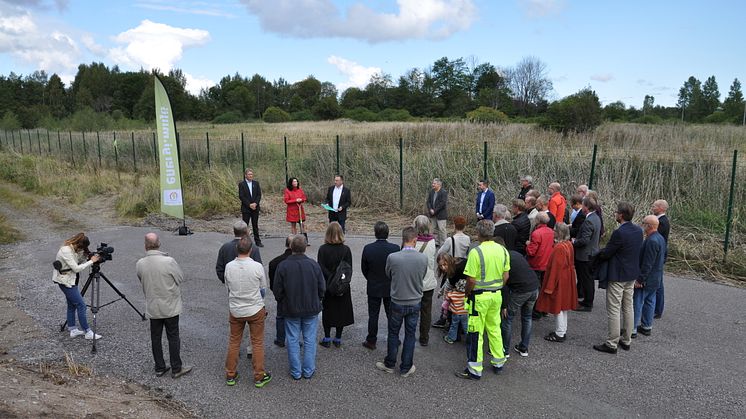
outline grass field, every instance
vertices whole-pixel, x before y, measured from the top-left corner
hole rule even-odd
[[[286,164],[288,175],[298,177],[312,202],[319,203],[338,166],[353,192],[354,206],[377,209],[382,215],[395,212],[413,216],[423,211],[426,194],[432,177],[442,178],[450,194],[450,214],[472,215],[477,180],[483,176],[484,165],[499,203],[507,203],[517,192],[519,175],[532,174],[537,187],[544,192],[551,181],[561,182],[565,195],[590,179],[594,144],[598,147],[593,186],[598,191],[608,217],[619,200],[629,201],[638,208],[638,218],[647,213],[653,200],[664,197],[672,205],[669,211],[674,227],[673,257],[698,270],[699,263],[714,267],[722,257],[722,242],[727,218],[733,150],[740,150],[734,192],[732,247],[734,254],[746,254],[746,129],[730,126],[606,124],[591,133],[565,136],[523,124],[485,125],[459,122],[439,123],[360,123],[339,121],[306,123],[217,125],[190,123],[176,124],[180,134],[187,214],[197,217],[236,213],[235,186],[245,165],[253,168],[266,193],[280,195],[284,187]],[[123,216],[140,217],[159,209],[156,159],[152,132],[65,133],[25,132],[0,135],[3,150],[0,176],[39,193],[68,195],[75,201],[100,192],[118,194],[117,210]],[[726,273],[746,276],[746,267],[735,262]],[[288,157],[286,161],[283,137],[287,138]],[[399,137],[403,144],[400,162]],[[339,135],[339,155],[335,144]],[[17,159],[22,147],[24,158]],[[116,134],[117,148],[112,145]]]

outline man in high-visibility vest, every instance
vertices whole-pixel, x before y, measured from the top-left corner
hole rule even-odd
[[[510,259],[508,251],[501,245],[493,241],[494,223],[487,219],[478,221],[476,228],[480,245],[469,251],[466,267],[463,273],[467,276],[466,299],[465,305],[469,313],[466,342],[468,367],[462,371],[457,371],[456,375],[461,378],[478,380],[482,377],[483,341],[484,332],[487,332],[491,357],[490,363],[495,373],[500,372],[506,360],[504,355],[500,324],[500,310],[502,301],[501,290],[508,277],[510,266]]]

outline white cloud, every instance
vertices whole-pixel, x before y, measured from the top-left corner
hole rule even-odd
[[[551,15],[559,14],[565,7],[565,0],[518,0],[526,15],[531,18],[539,18]]]
[[[361,3],[354,3],[342,13],[331,0],[306,0],[302,1],[284,0],[267,1],[263,0],[242,0],[252,14],[257,16],[263,29],[285,35],[302,38],[316,38],[335,37],[359,39],[372,43],[411,39],[441,39],[446,38],[459,31],[468,29],[476,18],[476,8],[472,0],[397,0],[398,13],[385,13],[376,11]]]
[[[164,11],[205,16],[235,18],[235,15],[225,11],[221,10],[220,5],[196,1],[186,2],[179,6],[155,0],[142,0],[135,3],[135,6],[140,8],[152,10]]]
[[[328,62],[336,67],[340,73],[347,77],[347,81],[338,84],[339,90],[342,91],[350,87],[355,87],[362,88],[366,86],[373,75],[383,72],[380,67],[365,67],[355,62],[336,56],[330,56],[327,60]]]
[[[67,34],[46,26],[42,29],[30,11],[12,3],[0,1],[0,53],[6,53],[10,54],[20,61],[35,66],[48,72],[60,72],[69,71],[77,67],[80,56],[80,51],[75,41]],[[41,2],[31,2],[30,6],[38,6]]]
[[[179,28],[160,23],[153,22],[149,20],[143,20],[139,26],[121,33],[113,38],[115,42],[124,45],[110,49],[109,57],[114,63],[133,70],[141,67],[150,70],[157,68],[164,72],[173,68],[175,63],[181,59],[185,48],[205,45],[210,39],[209,32],[199,29]]]
[[[600,74],[595,74],[590,76],[590,79],[595,81],[604,82],[608,82],[614,79],[614,78],[613,74],[609,73],[602,73]]]
[[[196,77],[188,73],[184,73],[186,81],[186,89],[194,95],[198,95],[202,89],[207,89],[215,85],[216,83],[209,79],[201,77]]]

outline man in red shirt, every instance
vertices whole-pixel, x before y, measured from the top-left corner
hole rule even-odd
[[[548,191],[550,195],[550,199],[548,205],[548,210],[554,215],[556,222],[563,222],[565,219],[565,212],[567,205],[565,197],[561,193],[561,187],[559,183],[553,182],[548,186]]]

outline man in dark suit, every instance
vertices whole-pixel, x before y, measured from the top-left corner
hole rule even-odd
[[[578,283],[578,294],[582,294],[584,298],[575,311],[592,311],[595,294],[595,286],[592,274],[592,261],[599,250],[599,244],[601,228],[601,221],[597,211],[598,203],[594,198],[587,196],[583,199],[583,210],[587,215],[573,243],[575,254],[575,265]]]
[[[442,181],[436,177],[432,182],[432,187],[428,194],[426,206],[428,211],[428,215],[431,225],[431,232],[435,235],[436,247],[442,245],[445,240],[447,235],[446,230],[448,214],[447,210],[448,192],[442,188]]]
[[[495,203],[495,196],[493,192],[489,187],[489,181],[485,179],[478,182],[478,192],[476,198],[475,213],[476,211],[477,220],[485,219],[492,220],[493,210]]]
[[[625,350],[630,349],[634,323],[633,297],[635,280],[640,277],[640,255],[643,242],[643,233],[641,228],[631,222],[634,212],[634,208],[630,203],[620,202],[615,213],[615,219],[621,225],[613,233],[606,247],[600,251],[598,257],[602,260],[608,260],[606,300],[608,327],[608,337],[605,343],[592,346],[596,351],[615,354],[618,346]],[[620,322],[622,323],[624,335],[620,337]]]
[[[586,217],[586,213],[583,208],[582,203],[583,197],[579,194],[574,194],[571,198],[571,205],[572,211],[568,214],[568,219],[570,226],[570,238],[576,238],[584,221]]]
[[[668,241],[670,230],[670,223],[666,213],[669,206],[666,200],[656,200],[653,204],[651,211],[659,220],[658,232],[664,239],[666,246],[666,254],[664,260],[664,262],[667,258]],[[664,289],[663,280],[661,279],[659,286],[656,292],[656,301],[654,318],[661,318],[664,310]]]
[[[663,277],[663,268],[666,250],[666,244],[664,238],[657,231],[659,224],[658,218],[654,215],[649,215],[644,218],[642,225],[646,238],[642,248],[640,260],[640,277],[635,281],[634,298],[634,322],[635,328],[632,335],[633,339],[638,332],[649,337],[652,332],[656,296],[656,292]]]
[[[498,204],[494,206],[493,219],[495,224],[494,235],[495,239],[499,237],[503,239],[503,245],[510,251],[516,249],[516,243],[517,231],[514,225],[508,222],[506,219],[508,215],[508,210],[506,206],[501,204]]]
[[[236,221],[233,225],[234,239],[223,244],[219,250],[216,265],[216,273],[219,280],[223,283],[225,282],[224,275],[226,265],[235,259],[238,255],[237,245],[241,238],[248,235],[248,227],[244,221]],[[254,246],[251,246],[252,248],[249,255],[251,259],[261,264],[262,262],[261,255],[259,249]]]
[[[376,349],[379,315],[382,301],[387,320],[390,314],[390,292],[391,278],[385,273],[386,262],[389,255],[400,250],[399,246],[387,241],[389,234],[388,224],[379,220],[374,226],[375,242],[366,245],[363,250],[361,260],[361,270],[367,281],[368,311],[369,316],[368,327],[368,335],[362,345],[367,348],[372,350]]]
[[[521,184],[521,191],[520,189],[518,196],[517,194],[517,199],[525,200],[527,194],[533,187],[532,180],[533,180],[531,176],[525,175],[526,176],[522,176],[520,180]]]
[[[263,247],[259,234],[258,225],[258,219],[260,210],[261,192],[261,188],[258,182],[254,180],[254,174],[252,169],[247,168],[245,172],[245,179],[238,184],[239,194],[239,198],[241,202],[241,206],[242,218],[247,225],[251,224],[252,228],[254,242],[259,247]]]
[[[343,176],[338,174],[334,178],[334,185],[329,187],[326,196],[326,204],[335,209],[335,211],[329,211],[329,223],[337,221],[345,233],[345,224],[347,216],[347,209],[351,204],[351,194],[350,189],[344,186],[344,181]]]
[[[531,223],[526,212],[526,208],[524,200],[520,199],[514,199],[512,202],[512,211],[513,219],[511,223],[516,228],[515,246],[515,250],[525,256],[526,254],[526,242],[530,239]]]

